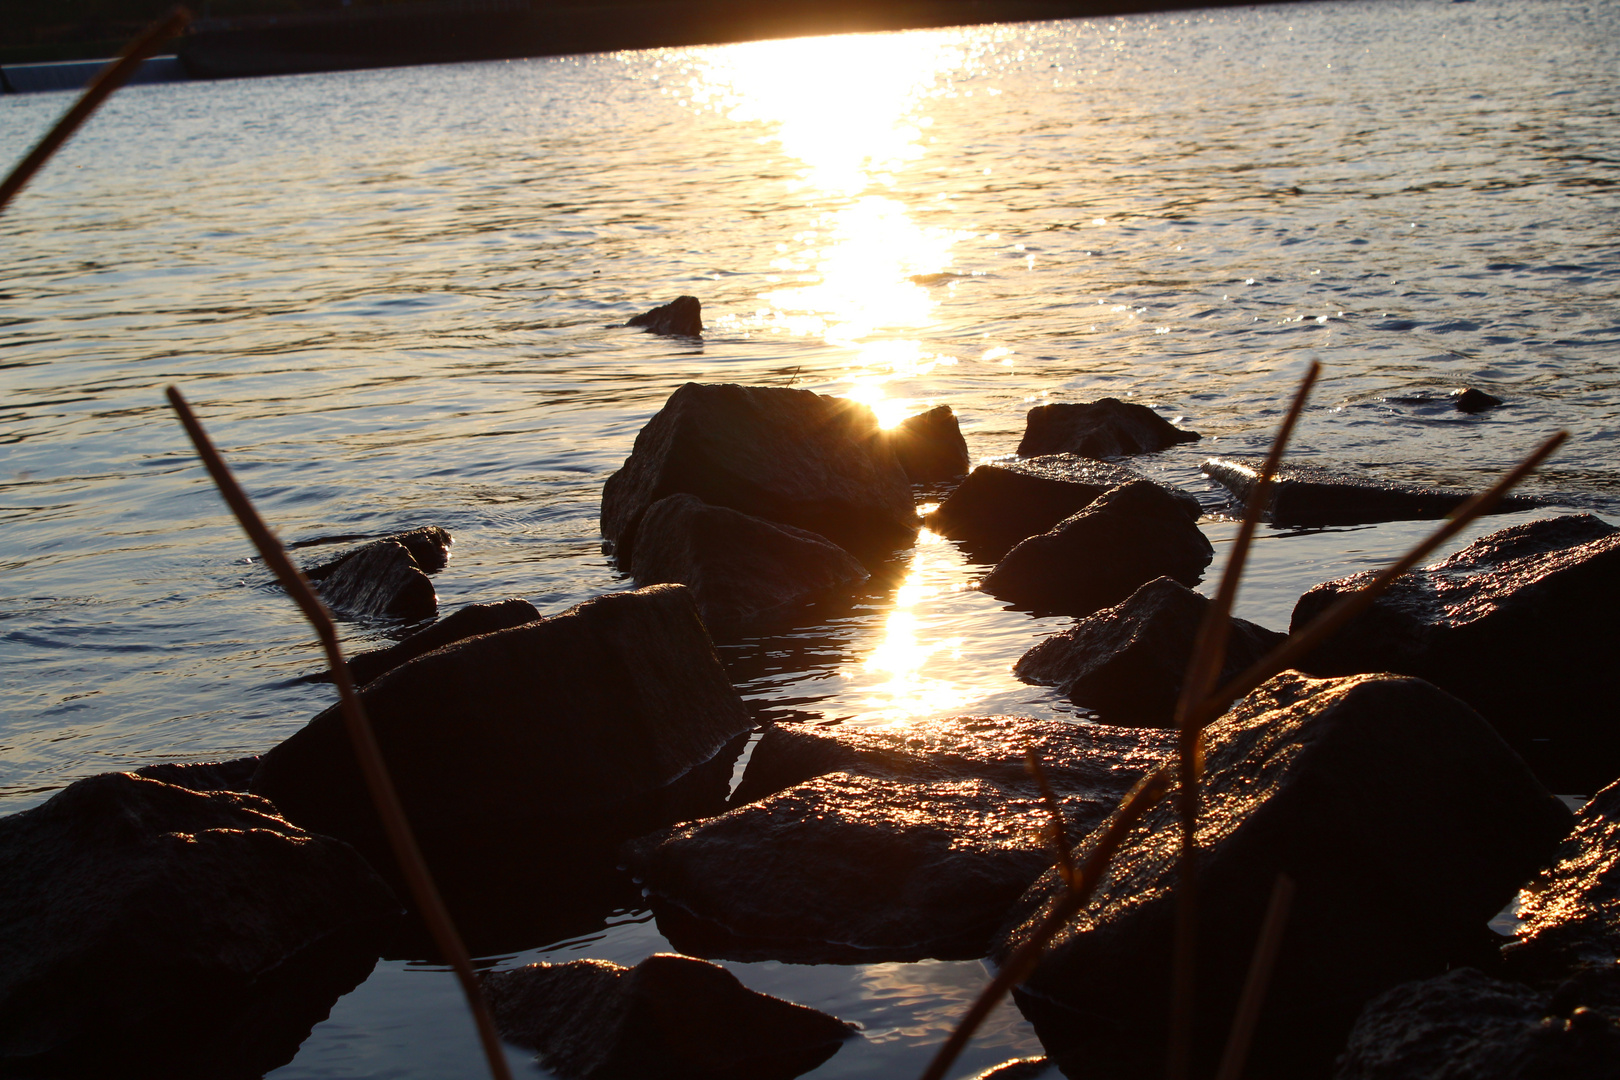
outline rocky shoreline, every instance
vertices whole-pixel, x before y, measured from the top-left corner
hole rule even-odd
[[[852,1035],[831,1017],[749,992],[700,959],[852,960],[1006,957],[1064,886],[1043,831],[1049,816],[1024,755],[1035,750],[1080,854],[1129,789],[1171,754],[1167,709],[1203,606],[1191,591],[1214,554],[1196,525],[1197,501],[1133,473],[1120,459],[1198,437],[1109,399],[1032,411],[1024,459],[975,469],[946,407],[887,431],[863,405],[784,387],[686,384],[644,428],[601,500],[604,545],[635,586],[547,617],[521,599],[457,610],[396,647],[349,661],[404,802],[468,941],[485,954],[568,924],[571,910],[640,882],[669,941],[694,959],[656,958],[643,967],[540,965],[487,978],[502,1030],[562,1076],[798,1076]],[[1577,515],[1506,528],[1410,575],[1301,665],[1270,680],[1208,728],[1198,889],[1203,898],[1196,1075],[1214,1075],[1269,892],[1280,874],[1297,886],[1248,1075],[1351,1079],[1427,1076],[1474,1044],[1475,1076],[1610,1076],[1620,1056],[1617,798],[1620,752],[1602,663],[1618,642],[1604,602],[1620,593],[1620,529]],[[288,1059],[330,1005],[413,933],[395,870],[331,709],[258,758],[93,776],[0,823],[0,871],[10,883],[0,911],[0,1075],[256,1076]],[[916,536],[918,492],[955,474],[928,527],[997,560],[980,587],[1020,608],[1071,614],[1074,627],[1030,650],[1017,672],[1097,711],[1102,723],[966,716],[869,731],[776,724],[759,735],[738,783],[732,774],[755,723],[715,656],[714,641],[802,618],[805,605],[856,587]],[[1069,1076],[1158,1076],[1163,1051],[1176,831],[1168,804],[1135,826],[1090,904],[1066,926],[1018,995],[1055,1064]],[[311,570],[338,613],[426,618],[451,538],[431,527],[372,542]],[[1331,504],[1342,518],[1433,515],[1433,496],[1301,471],[1273,506]],[[535,897],[479,868],[492,845],[544,868],[553,896]],[[1320,584],[1300,598],[1295,625],[1358,579]],[[1267,650],[1276,635],[1237,625],[1233,660]],[[1486,924],[1518,895],[1523,925],[1504,941]],[[128,1063],[122,1047],[164,1040],[163,1061]],[[1575,816],[1550,791],[1598,792]]]

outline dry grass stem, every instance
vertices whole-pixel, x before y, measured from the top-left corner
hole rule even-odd
[[[1264,1000],[1267,987],[1279,950],[1295,888],[1294,880],[1285,873],[1279,873],[1259,932],[1249,970],[1238,1003],[1228,1041],[1214,1080],[1239,1080]]]
[[[127,47],[123,54],[98,73],[76,102],[0,184],[0,212],[46,162],[119,86],[123,85],[144,60],[152,56],[161,45],[184,30],[191,20],[192,14],[184,7],[176,7],[170,13],[147,29]]]
[[[1059,804],[1040,763],[1039,757],[1033,747],[1026,747],[1026,768],[1037,784],[1050,817],[1049,830],[1055,850],[1058,869],[1066,885],[1072,887],[1075,882],[1075,871],[1072,854]]]
[[[303,574],[297,569],[236,481],[177,387],[169,386],[166,393],[217,488],[270,569],[317,632],[340,697],[342,714],[367,786],[416,905],[437,946],[458,977],[474,1018],[492,1075],[498,1080],[512,1080],[502,1048],[465,948],[434,883],[410,827],[340,649],[335,624]]]
[[[1269,503],[1275,474],[1321,369],[1313,360],[1305,374],[1264,461],[1258,479],[1250,491],[1242,524],[1231,548],[1218,588],[1201,621],[1174,714],[1178,734],[1178,808],[1182,829],[1172,974],[1170,1033],[1166,1070],[1169,1080],[1183,1080],[1190,1073],[1195,1004],[1197,936],[1196,840],[1198,784],[1202,769],[1200,724],[1195,723],[1196,706],[1214,692],[1224,660],[1231,613],[1255,533]]]

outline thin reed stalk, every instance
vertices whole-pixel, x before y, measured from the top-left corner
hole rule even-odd
[[[1226,1047],[1214,1080],[1239,1080],[1259,1017],[1272,971],[1279,952],[1284,929],[1295,890],[1294,880],[1285,873],[1279,873],[1259,932],[1249,970],[1241,993]]]
[[[511,1073],[464,944],[450,917],[414,837],[343,656],[332,617],[236,481],[178,388],[170,385],[165,392],[220,493],[265,562],[314,628],[321,642],[334,683],[340,695],[341,711],[368,789],[416,905],[437,946],[456,973],[472,1013],[491,1073],[498,1080],[511,1080]]]
[[[1066,885],[1072,887],[1075,883],[1075,870],[1072,853],[1059,803],[1040,763],[1040,759],[1033,747],[1026,747],[1026,769],[1035,780],[1050,818],[1049,829],[1056,854],[1057,867]]]
[[[1315,360],[1309,366],[1264,461],[1256,484],[1251,488],[1242,523],[1231,548],[1218,589],[1202,618],[1174,714],[1178,737],[1178,809],[1182,830],[1172,971],[1170,1036],[1166,1067],[1168,1080],[1182,1080],[1190,1074],[1196,994],[1197,912],[1197,848],[1196,844],[1198,785],[1202,770],[1201,727],[1196,721],[1196,706],[1214,692],[1224,660],[1232,611],[1253,537],[1269,503],[1274,476],[1321,369]]]
[[[0,183],[0,213],[33,176],[116,89],[125,83],[143,61],[155,54],[158,47],[183,31],[193,17],[185,7],[176,7],[136,38],[119,57],[100,71],[69,110]]]

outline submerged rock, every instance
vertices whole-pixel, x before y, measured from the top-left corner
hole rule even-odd
[[[1196,584],[1213,558],[1213,547],[1176,499],[1158,485],[1145,481],[1135,481],[1108,492],[1047,532],[1025,540],[1012,549],[980,583],[983,591],[1032,611],[1087,615],[1125,600],[1141,585],[1159,576],[1169,576],[1187,585]]]
[[[444,528],[425,527],[370,542],[304,572],[332,612],[353,617],[381,616],[410,620],[430,618],[437,612],[437,596],[427,575],[445,567],[452,538]]]
[[[642,328],[652,333],[669,336],[700,337],[704,330],[701,314],[701,303],[697,297],[683,295],[670,302],[633,317],[627,321],[626,326]]]
[[[907,477],[885,440],[870,408],[852,401],[789,388],[685,383],[637,435],[632,453],[604,485],[600,526],[622,569],[635,570],[634,535],[648,507],[671,494],[692,494],[704,502],[814,532],[864,560],[881,558],[912,539],[918,524]]]
[[[776,727],[758,745],[737,795],[759,799],[718,817],[677,827],[627,844],[628,863],[653,896],[661,930],[683,952],[740,960],[772,959],[793,962],[852,962],[980,957],[1009,906],[1054,858],[1043,833],[1050,817],[1024,764],[1024,749],[1035,746],[1063,806],[1069,836],[1080,837],[1112,811],[1125,791],[1164,755],[1171,741],[1162,733],[1010,718],[960,718],[909,724],[901,731],[814,731]]]
[[[634,576],[638,586],[674,582],[689,587],[705,624],[713,631],[757,627],[781,620],[812,599],[856,587],[870,576],[852,555],[813,532],[774,523],[729,508],[709,506],[694,496],[682,494],[661,499],[647,510],[639,527]]]
[[[1141,586],[1123,602],[1078,620],[1073,627],[1038,643],[1018,660],[1013,673],[1025,682],[1054,686],[1071,701],[1097,711],[1107,723],[1160,727],[1170,727],[1197,633],[1210,601],[1169,577],[1159,577]],[[1234,617],[1231,621],[1219,683],[1231,679],[1285,640],[1287,636]]]
[[[1268,520],[1279,526],[1317,527],[1445,517],[1475,493],[1465,491],[1400,484],[1353,473],[1341,468],[1284,463],[1276,473]],[[1219,457],[1205,460],[1202,471],[1232,492],[1234,502],[1245,503],[1258,480],[1263,458]],[[1508,495],[1493,512],[1499,513],[1532,508],[1538,504],[1529,499]]]
[[[925,519],[925,524],[935,532],[957,541],[978,561],[996,562],[1019,542],[1046,531],[1081,510],[1107,491],[1146,478],[1123,466],[1096,461],[1070,454],[1058,454],[976,467],[950,497]],[[1170,492],[1195,521],[1202,512],[1197,500],[1186,492]]]
[[[455,643],[408,662],[368,684],[360,693],[407,813],[430,859],[492,836],[529,847],[528,857],[560,845],[613,842],[695,810],[671,800],[683,791],[676,784],[752,727],[744,705],[724,674],[686,588],[665,585],[595,598],[558,615]],[[358,770],[338,706],[333,706],[265,755],[251,785],[302,826],[355,843],[381,869],[394,865]]]
[[[350,676],[357,685],[362,685],[415,657],[467,638],[528,623],[540,619],[540,612],[528,600],[513,597],[489,603],[468,604],[423,630],[390,647],[358,654],[348,660]],[[330,679],[330,674],[323,674],[322,679]]]
[[[684,956],[657,953],[631,968],[599,960],[578,960],[563,964],[540,964],[484,974],[481,981],[499,1033],[508,1041],[538,1050],[541,1065],[568,1080],[789,1080],[822,1064],[856,1033],[850,1026],[823,1012],[747,989],[733,974],[714,964]]]
[[[925,412],[909,417],[887,432],[887,438],[908,478],[914,483],[930,483],[949,480],[967,473],[970,466],[969,454],[954,413],[949,405],[941,405]]]
[[[1453,395],[1456,410],[1466,413],[1474,414],[1490,410],[1503,404],[1503,400],[1474,388],[1467,388],[1456,391]]]
[[[1372,607],[1306,658],[1301,668],[1324,675],[1387,671],[1422,677],[1463,699],[1483,714],[1547,782],[1563,792],[1591,792],[1620,776],[1620,719],[1615,716],[1610,670],[1620,650],[1620,627],[1610,615],[1620,604],[1620,530],[1590,515],[1575,515],[1518,525],[1483,537],[1438,563],[1400,576]],[[1370,572],[1318,585],[1300,598],[1293,615],[1294,630],[1372,577]]]
[[[1424,682],[1385,676],[1316,681],[1290,671],[1272,679],[1205,730],[1205,773],[1199,786],[1198,961],[1194,1075],[1208,1075],[1223,1048],[1268,899],[1279,872],[1292,877],[1296,890],[1251,1053],[1251,1075],[1310,1076],[1324,1073],[1365,1001],[1400,982],[1436,973],[1469,944],[1568,830],[1569,814],[1473,710]],[[1053,1056],[1078,1055],[1101,1074],[1149,1075],[1163,1068],[1181,832],[1173,799],[1165,799],[1130,831],[1087,905],[1057,935],[1023,988],[1023,1003]],[[1056,873],[1048,870],[1021,901],[992,958],[1002,961],[1030,936],[1062,890]]]
[[[262,799],[228,792],[201,793],[129,774],[106,774],[77,782],[34,809],[0,819],[0,1013],[0,1075],[254,1078],[286,1062],[339,996],[365,978],[400,910],[392,894],[354,850],[340,842],[295,828]]]
[[[1107,458],[1159,451],[1169,446],[1200,439],[1199,432],[1177,428],[1146,406],[1109,397],[1090,403],[1056,403],[1034,407],[1028,412],[1025,432],[1017,451],[1020,456],[1072,453],[1091,458]]]

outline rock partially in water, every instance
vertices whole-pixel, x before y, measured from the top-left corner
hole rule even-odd
[[[527,600],[514,597],[488,603],[468,604],[423,630],[390,647],[358,654],[348,660],[350,676],[357,685],[362,685],[416,657],[461,640],[531,622],[540,618],[540,612]],[[323,674],[322,679],[330,679],[330,674]]]
[[[538,1060],[547,1069],[570,1080],[789,1080],[822,1064],[856,1033],[849,1025],[817,1010],[747,989],[730,971],[705,961],[671,954],[655,954],[631,968],[599,960],[578,960],[563,964],[539,964],[485,974],[481,979],[499,1033],[511,1043],[539,1050]]]
[[[337,614],[353,617],[388,617],[409,620],[430,618],[437,613],[437,597],[428,575],[445,567],[452,536],[443,528],[425,527],[367,543],[327,562],[304,570],[328,608]]]
[[[738,794],[759,798],[724,815],[641,838],[626,847],[630,866],[652,892],[661,930],[681,951],[720,958],[798,962],[852,962],[980,957],[1009,907],[1054,857],[1042,834],[1050,818],[1024,765],[1025,747],[1036,748],[1063,805],[1069,836],[1081,836],[1111,812],[1125,791],[1168,752],[1168,734],[1011,718],[960,718],[909,724],[902,731],[812,731],[777,727],[759,743]]]
[[[1403,984],[1373,999],[1358,1019],[1334,1073],[1335,1080],[1610,1080],[1620,1066],[1620,1030],[1611,1017],[1586,1007],[1562,1012],[1543,994],[1523,984],[1488,977],[1471,968],[1461,968],[1430,979]]]
[[[1199,788],[1198,961],[1194,1075],[1209,1076],[1223,1048],[1265,908],[1279,872],[1292,877],[1296,890],[1251,1053],[1253,1076],[1312,1076],[1325,1074],[1363,1003],[1386,988],[1441,972],[1555,849],[1571,817],[1481,718],[1457,700],[1419,680],[1381,676],[1316,681],[1289,671],[1269,681],[1205,730],[1206,771]],[[1024,986],[1024,1003],[1051,1055],[1077,1055],[1101,1074],[1153,1075],[1163,1068],[1181,832],[1173,799],[1166,799],[1131,830],[1086,907],[1061,930]],[[1048,870],[1021,901],[992,958],[1003,960],[1029,937],[1061,892],[1058,876]]]
[[[201,793],[129,774],[106,774],[77,782],[34,809],[0,820],[0,1075],[11,1076],[104,1076],[249,1078],[284,1064],[340,995],[362,980],[375,962],[379,942],[396,924],[400,905],[370,867],[348,845],[295,828],[262,798],[226,792]]]
[[[501,838],[534,859],[548,846],[611,842],[705,809],[672,801],[688,794],[679,784],[752,726],[744,705],[722,670],[687,589],[665,585],[595,598],[559,615],[455,643],[408,662],[367,685],[360,693],[402,802],[430,859],[488,838]],[[333,706],[264,756],[251,790],[272,799],[291,821],[354,844],[386,872],[394,865],[356,764],[338,706]]]
[[[980,583],[984,592],[1033,611],[1084,616],[1124,601],[1135,589],[1159,576],[1169,576],[1189,586],[1197,583],[1213,557],[1213,547],[1175,497],[1149,481],[1135,481],[1108,492],[1047,532],[1025,540],[1013,548]]]
[[[949,480],[967,473],[970,466],[970,457],[955,414],[950,405],[941,405],[927,411],[908,418],[887,432],[887,438],[908,478],[914,483],[931,483]]]
[[[1148,407],[1111,398],[1088,403],[1055,403],[1033,407],[1027,415],[1026,429],[1017,451],[1022,456],[1071,453],[1090,458],[1107,458],[1155,452],[1180,443],[1199,440],[1199,433],[1176,427]]]
[[[714,632],[730,632],[778,623],[810,600],[845,591],[866,581],[870,575],[852,555],[815,533],[775,523],[728,508],[711,506],[694,496],[683,494],[663,498],[648,508],[638,528],[634,579],[639,586],[675,582],[689,587],[705,624]]]
[[[1516,526],[1482,537],[1439,563],[1404,574],[1369,609],[1308,657],[1301,667],[1324,676],[1386,670],[1427,679],[1477,708],[1556,791],[1591,792],[1620,776],[1620,720],[1615,715],[1610,670],[1620,650],[1620,627],[1610,615],[1620,606],[1620,530],[1590,515],[1575,515]],[[1299,599],[1292,619],[1296,630],[1342,596],[1366,584],[1371,572],[1318,585]]]
[[[671,494],[692,494],[706,503],[814,532],[866,561],[880,560],[913,539],[918,524],[909,481],[886,441],[870,408],[855,402],[791,388],[688,383],[678,389],[637,436],[632,454],[604,486],[600,526],[622,569],[635,570],[634,535],[647,508]]]
[[[1088,506],[1106,491],[1146,478],[1124,466],[1096,461],[1071,454],[1058,454],[976,467],[963,482],[924,522],[931,530],[959,542],[976,561],[995,563],[1020,541],[1044,532]],[[1202,511],[1196,499],[1187,493],[1171,491],[1194,520]]]
[[[1268,514],[1271,523],[1281,526],[1316,527],[1445,517],[1475,493],[1465,491],[1400,484],[1363,475],[1338,467],[1284,463],[1277,472]],[[1232,492],[1234,502],[1245,503],[1258,480],[1263,459],[1256,457],[1215,457],[1203,462],[1203,472]],[[1508,495],[1493,512],[1499,513],[1534,508],[1534,500]]]
[[[1474,388],[1466,388],[1456,391],[1453,396],[1456,409],[1464,413],[1475,414],[1489,410],[1504,404],[1503,400]]]
[[[701,337],[704,330],[701,313],[701,303],[697,297],[683,295],[670,302],[633,317],[627,321],[626,326],[641,328],[655,334],[670,336]]]
[[[134,770],[134,775],[198,792],[223,791],[247,792],[251,778],[261,760],[259,754],[224,762],[164,763],[147,766]]]
[[[1157,727],[1170,727],[1199,626],[1211,601],[1169,577],[1159,577],[1140,587],[1123,602],[1078,620],[1072,628],[1041,641],[1020,658],[1013,672],[1025,682],[1054,686],[1071,701],[1097,711],[1107,723]],[[1287,638],[1246,620],[1232,618],[1220,683],[1234,677]]]

